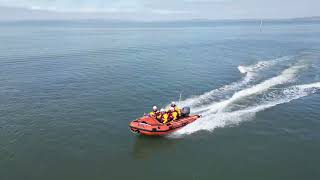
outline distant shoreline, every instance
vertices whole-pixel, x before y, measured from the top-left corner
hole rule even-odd
[[[121,24],[125,23],[132,24],[159,24],[186,23],[246,23],[259,22],[263,19],[263,22],[271,22],[275,23],[277,22],[281,23],[300,22],[320,22],[320,16],[313,16],[309,17],[305,17],[287,18],[281,18],[277,19],[271,18],[265,18],[259,19],[255,18],[251,19],[201,19],[179,20],[155,20],[151,21],[145,20],[131,20],[109,19],[101,19],[97,18],[81,19],[58,19],[60,18],[54,19],[22,19],[0,20],[0,23],[10,23],[15,22],[13,23],[22,22],[83,22],[100,22],[114,24],[116,23]]]

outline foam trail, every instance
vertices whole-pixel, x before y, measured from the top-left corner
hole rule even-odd
[[[231,98],[227,100],[220,103],[219,110],[220,111],[224,110],[228,105],[237,100],[247,96],[252,95],[257,93],[262,92],[274,86],[278,85],[283,84],[291,80],[296,76],[297,72],[305,67],[306,66],[300,65],[295,65],[285,70],[279,75],[275,77],[269,79],[261,83],[246,89],[240,91],[235,93]]]
[[[259,70],[263,70],[268,68],[282,61],[284,61],[288,60],[292,58],[291,56],[285,56],[283,57],[282,57],[275,59],[267,61],[259,61],[257,64],[253,65],[246,66],[240,65],[239,64],[238,69],[241,73],[245,74],[243,73],[251,72]]]
[[[205,115],[215,113],[218,111],[220,112],[225,110],[228,106],[230,104],[245,97],[265,91],[274,86],[286,83],[292,80],[301,69],[305,68],[305,66],[303,65],[296,65],[284,70],[281,74],[277,76],[264,81],[259,84],[250,87],[237,92],[230,98],[219,102],[214,102],[209,105],[199,108],[195,108],[192,113],[202,113],[202,115]]]
[[[300,98],[307,96],[316,92],[320,89],[320,82],[316,82],[316,83],[293,86],[288,88],[283,89],[280,94],[272,96],[262,101],[257,105],[246,109],[230,112],[224,112],[211,114],[207,115],[195,122],[186,126],[186,127],[174,133],[171,137],[178,137],[184,134],[190,134],[196,132],[200,130],[206,130],[210,131],[218,127],[224,127],[228,125],[238,124],[243,121],[251,119],[256,113],[275,106],[281,104],[287,103]]]
[[[315,83],[309,84],[308,84],[296,86],[297,88],[304,89],[316,88],[320,88],[320,82]]]
[[[239,71],[244,74],[245,73],[246,75],[241,81],[235,82],[217,89],[207,92],[202,95],[190,98],[180,102],[179,106],[183,107],[184,106],[188,106],[193,107],[193,112],[200,112],[206,109],[207,108],[195,108],[195,107],[200,105],[200,106],[204,103],[209,102],[215,96],[238,90],[243,87],[247,85],[252,81],[253,81],[259,71],[268,69],[269,68],[273,66],[282,61],[289,60],[293,57],[290,56],[286,56],[282,57],[266,61],[260,61],[257,63],[253,65],[245,66],[238,66]]]
[[[232,83],[211,91],[207,92],[202,95],[190,98],[183,101],[179,102],[179,106],[183,107],[184,106],[189,106],[193,107],[194,106],[198,106],[209,101],[213,97],[227,92],[236,90],[246,85],[254,78],[254,74],[250,72],[246,74],[246,75],[241,81]]]

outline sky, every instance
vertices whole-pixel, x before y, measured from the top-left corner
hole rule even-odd
[[[216,19],[276,19],[302,17],[315,16],[320,16],[320,0],[0,0],[0,20],[19,20],[66,19],[95,19],[118,20],[130,20],[153,21],[162,20],[166,21],[171,20]]]

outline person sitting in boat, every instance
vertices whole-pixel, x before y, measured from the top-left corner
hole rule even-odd
[[[170,106],[174,108],[174,111],[176,111],[178,115],[179,118],[181,115],[181,109],[177,106],[175,102],[171,102],[171,105]],[[169,110],[168,113],[170,110],[169,108]]]
[[[150,112],[149,115],[156,118],[160,115],[160,111],[159,113],[157,106],[153,106],[152,110],[153,109],[154,110]]]
[[[169,121],[173,121],[178,119],[178,113],[175,109],[174,107],[170,107],[168,114],[168,117]]]
[[[164,110],[166,109],[161,109],[160,112],[159,118],[158,118],[160,122],[163,122],[161,123],[165,124],[169,121],[169,117],[166,111]]]

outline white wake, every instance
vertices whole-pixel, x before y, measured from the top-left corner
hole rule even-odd
[[[219,97],[226,94],[230,92],[236,91],[244,87],[250,83],[256,78],[257,74],[258,73],[263,70],[268,70],[266,69],[270,68],[278,63],[283,61],[290,60],[291,56],[285,56],[283,57],[274,59],[266,61],[260,61],[256,64],[247,66],[243,66],[243,65],[238,66],[238,70],[245,75],[240,81],[231,83],[231,84],[226,85],[217,89],[212,90],[203,94],[203,95],[193,97],[185,100],[179,103],[180,106],[189,106],[195,108],[213,100],[217,97]],[[202,111],[201,107],[198,111]]]
[[[200,96],[191,98],[181,102],[181,106],[192,106],[192,113],[197,114],[201,114],[202,118],[186,126],[173,134],[173,136],[180,136],[186,134],[190,134],[202,130],[206,130],[211,131],[218,127],[225,127],[225,126],[237,124],[243,121],[250,120],[256,113],[275,106],[281,104],[287,103],[293,100],[298,99],[317,92],[320,88],[320,82],[291,86],[286,85],[295,81],[299,74],[309,66],[302,61],[299,61],[282,71],[279,75],[275,76],[256,84],[250,84],[255,76],[259,71],[268,69],[275,65],[279,62],[284,60],[284,58],[278,58],[280,59],[273,60],[269,62],[265,61],[258,62],[257,64],[249,66],[238,66],[239,71],[247,74],[241,81],[230,84],[218,89],[213,90]],[[231,91],[235,91],[231,97],[226,97],[217,101],[211,99],[211,97],[223,90]],[[234,110],[233,108],[240,102],[246,100],[246,98],[253,98],[257,101],[252,102]],[[250,79],[248,82],[248,73],[253,73],[249,75]]]
[[[260,102],[260,104],[255,106],[249,107],[245,109],[231,112],[226,112],[218,113],[207,115],[195,122],[176,132],[174,135],[177,136],[185,134],[190,134],[196,132],[200,130],[212,130],[218,127],[222,127],[239,123],[243,121],[249,120],[258,112],[275,106],[281,104],[287,103],[293,100],[298,99],[317,92],[320,88],[320,82],[316,82],[318,83],[307,84],[289,87],[282,90],[280,94],[276,95],[271,98],[264,101]]]

